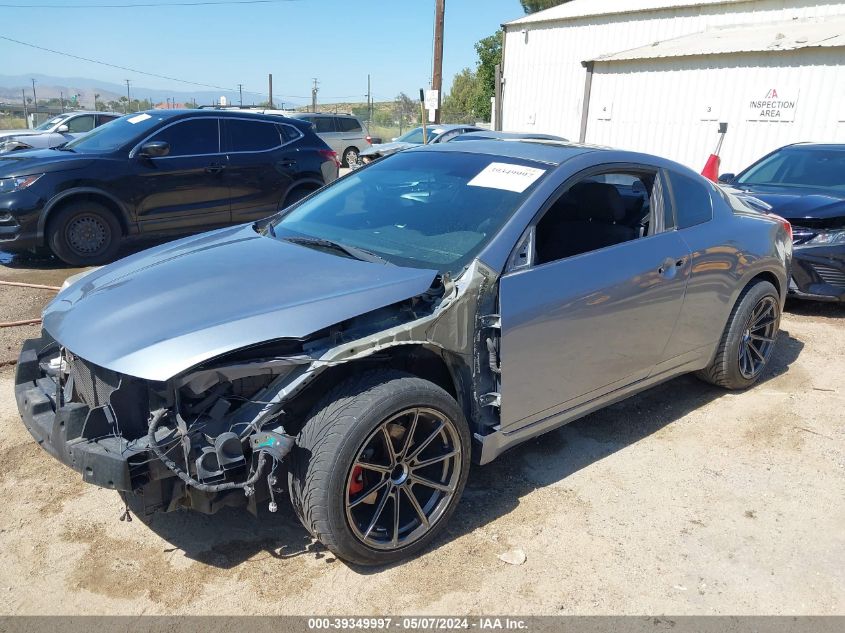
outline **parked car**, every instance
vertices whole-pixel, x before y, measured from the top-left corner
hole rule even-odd
[[[452,140],[459,141],[490,140],[527,140],[568,142],[568,139],[554,135],[539,133],[529,133],[507,132],[488,130],[469,132],[458,135]]]
[[[305,527],[339,557],[361,564],[383,564],[412,555],[431,543],[456,509],[473,458],[484,465],[517,444],[687,371],[728,389],[746,389],[760,379],[773,352],[787,286],[792,243],[786,221],[757,212],[682,165],[648,155],[557,143],[484,141],[414,148],[356,171],[264,223],[226,228],[157,247],[73,278],[44,311],[42,336],[25,342],[16,368],[15,393],[24,424],[42,447],[94,484],[118,490],[138,513],[189,508],[210,514],[225,505],[275,505],[285,471],[293,508]]]
[[[780,148],[764,157],[738,174],[723,174],[719,180],[768,204],[772,212],[789,220],[792,224],[795,250],[789,293],[799,298],[829,301],[845,301],[845,145],[800,143]]]
[[[456,124],[432,125],[426,126],[426,136],[424,136],[422,127],[417,127],[394,139],[389,143],[377,144],[360,153],[360,164],[366,164],[374,160],[394,154],[399,151],[423,144],[424,141],[430,144],[444,143],[450,141],[462,134],[483,130],[475,126]]]
[[[59,148],[0,155],[0,249],[15,251],[48,247],[60,260],[75,266],[100,264],[113,258],[124,238],[137,235],[155,237],[183,234],[263,218],[300,199],[338,177],[337,155],[303,121],[259,114],[203,110],[156,110],[125,116]]]
[[[370,148],[372,140],[363,122],[357,117],[346,114],[340,114],[292,112],[290,116],[312,123],[315,131],[341,158],[342,166],[347,167],[357,163],[360,153]]]
[[[28,149],[41,149],[58,147],[106,123],[113,121],[123,115],[117,113],[80,111],[61,114],[51,118],[33,129],[21,130],[0,130],[0,153]]]

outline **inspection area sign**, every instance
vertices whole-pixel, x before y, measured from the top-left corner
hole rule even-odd
[[[793,122],[798,101],[798,91],[786,88],[772,87],[763,90],[758,90],[747,99],[747,121],[762,121]]]

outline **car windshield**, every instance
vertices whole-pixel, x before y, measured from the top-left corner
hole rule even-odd
[[[776,152],[749,168],[737,178],[736,184],[830,189],[845,191],[845,147],[841,150],[793,147]]]
[[[124,116],[109,122],[72,141],[63,147],[67,149],[81,153],[104,153],[114,151],[131,143],[140,141],[146,133],[163,121],[168,118],[166,114],[160,114],[143,112]]]
[[[47,131],[69,118],[69,115],[60,115],[51,118],[35,128],[33,128],[37,131]]]
[[[269,230],[278,239],[307,237],[330,241],[368,251],[396,265],[458,273],[475,257],[529,194],[546,173],[547,165],[510,158],[458,152],[420,152],[399,154],[342,178],[273,221]]]
[[[413,144],[423,144],[423,127],[419,127],[413,129],[396,139],[396,142],[403,142]],[[429,142],[434,134],[434,128],[429,126],[427,129],[427,139]]]

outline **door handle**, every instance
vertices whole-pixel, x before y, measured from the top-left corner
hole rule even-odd
[[[219,174],[225,169],[225,165],[220,164],[216,163],[213,163],[205,168],[206,173],[213,174]]]
[[[668,257],[658,269],[658,274],[663,275],[667,275],[672,273],[673,269],[677,268],[681,268],[685,265],[687,260],[686,258],[682,258],[675,260]]]
[[[296,165],[297,161],[293,159],[285,159],[278,161],[278,165],[282,167],[292,167]]]

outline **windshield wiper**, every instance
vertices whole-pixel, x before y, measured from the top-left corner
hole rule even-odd
[[[334,250],[345,254],[355,259],[375,263],[389,264],[389,262],[375,253],[356,247],[343,244],[322,238],[310,237],[289,236],[282,238],[292,243],[309,246]]]
[[[76,153],[76,150],[66,146],[66,145],[62,144],[53,148],[59,151],[64,151]]]

